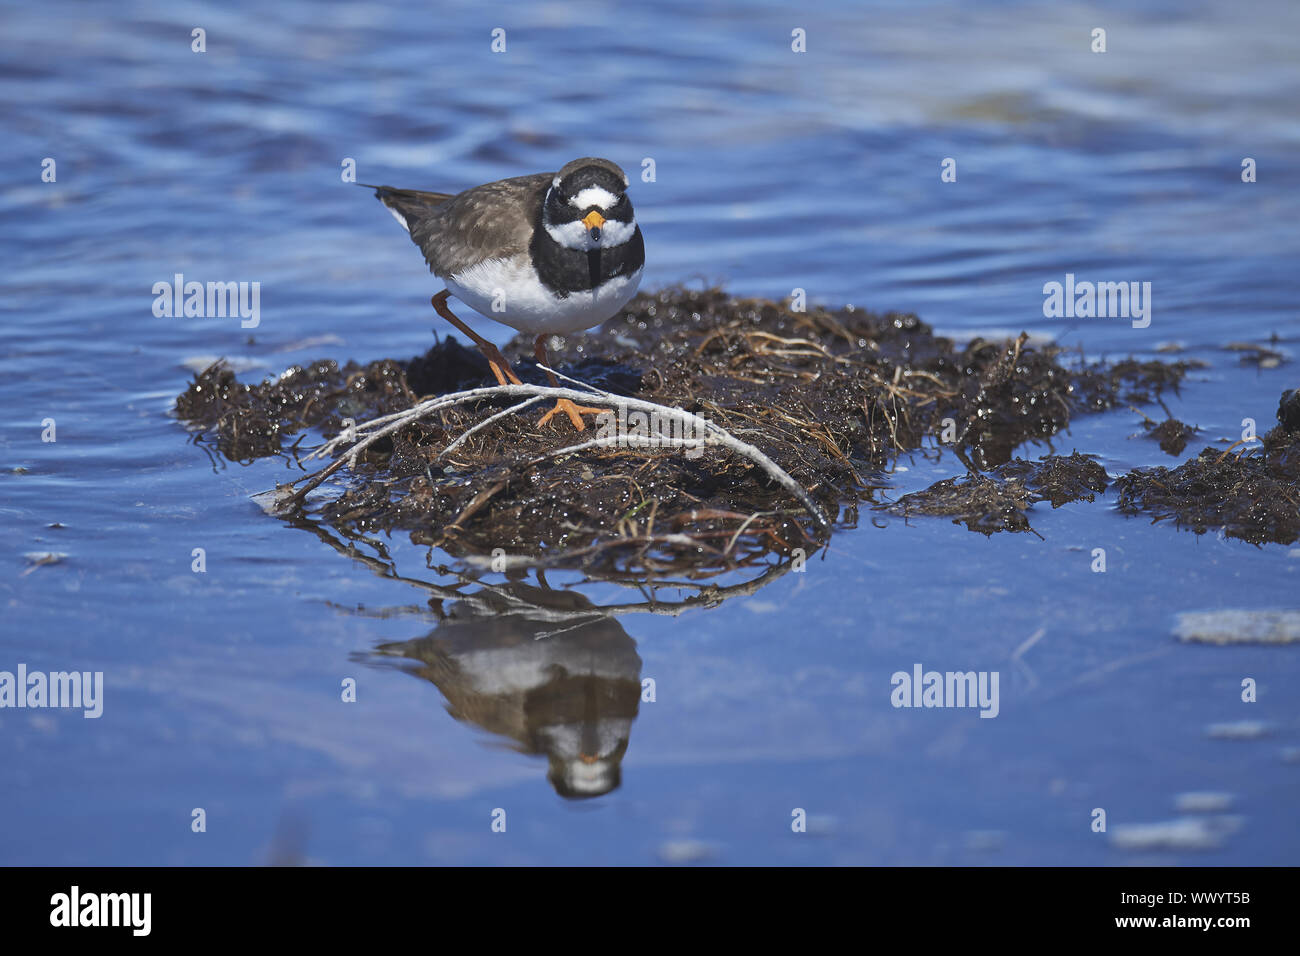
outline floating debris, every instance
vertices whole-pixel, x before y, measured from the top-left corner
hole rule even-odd
[[[24,552],[24,557],[29,565],[19,576],[25,576],[42,567],[61,563],[69,557],[68,553],[47,551]]]
[[[1269,725],[1261,721],[1249,720],[1210,724],[1206,729],[1207,736],[1213,739],[1246,740],[1259,739],[1266,736],[1270,731]]]
[[[713,845],[703,841],[687,838],[667,840],[658,847],[658,855],[662,861],[672,864],[683,864],[704,862],[710,860],[717,854]]]
[[[251,357],[204,355],[185,357],[180,363],[181,367],[195,374],[201,373],[215,364],[219,362],[233,372],[238,373],[267,368],[267,362]]]
[[[1230,809],[1234,799],[1233,794],[1220,792],[1187,792],[1175,796],[1175,810],[1180,813],[1211,813],[1222,812]]]
[[[1239,830],[1244,820],[1238,817],[1216,816],[1182,817],[1169,821],[1141,824],[1116,824],[1110,834],[1111,843],[1118,848],[1126,850],[1209,850],[1221,847],[1226,838]]]
[[[1300,611],[1285,609],[1263,609],[1243,608],[1185,612],[1178,614],[1174,634],[1183,642],[1220,645],[1241,644],[1285,644],[1300,643]]]
[[[1235,342],[1224,346],[1224,350],[1242,353],[1239,362],[1243,365],[1253,365],[1261,369],[1270,369],[1277,368],[1290,361],[1290,357],[1281,351],[1253,343]]]

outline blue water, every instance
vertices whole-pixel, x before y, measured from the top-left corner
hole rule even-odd
[[[654,681],[655,701],[634,701],[619,787],[590,801],[564,800],[548,780],[548,762],[474,709],[486,700],[383,648],[423,641],[484,676],[526,666],[532,623],[445,601],[440,621],[426,589],[380,574],[319,538],[265,516],[249,497],[289,475],[285,461],[216,462],[170,414],[172,400],[205,357],[229,356],[255,378],[308,359],[406,357],[429,347],[434,284],[413,247],[368,193],[341,181],[347,158],[361,180],[451,190],[596,154],[624,165],[647,243],[646,286],[720,281],[733,293],[911,311],[957,338],[1027,329],[1102,356],[1152,356],[1166,342],[1207,363],[1168,404],[1208,442],[1237,439],[1248,416],[1265,431],[1297,368],[1253,369],[1223,344],[1268,341],[1293,361],[1297,338],[1300,7],[1285,1],[1241,4],[811,3],[467,4],[8,4],[0,12],[3,316],[0,332],[0,669],[103,671],[104,715],[0,709],[0,863],[657,863],[1298,863],[1300,648],[1182,646],[1171,634],[1179,610],[1295,606],[1300,549],[1199,536],[1116,514],[1113,497],[1031,513],[1035,535],[978,536],[942,519],[866,519],[806,566],[708,610],[606,615],[592,637],[610,681]],[[1105,808],[1111,826],[1174,820],[1179,793],[1228,794],[1217,848],[1127,850],[1090,828],[1093,808]],[[890,674],[929,668],[1000,672],[1001,713],[892,708]],[[1044,318],[1042,285],[1065,278],[1152,282],[1152,322]],[[152,286],[179,273],[192,280],[261,282],[261,322],[154,317]],[[1138,435],[1142,419],[1124,410],[1076,422],[1055,448],[1098,452],[1110,473],[1174,461]],[[955,461],[911,456],[892,477],[898,495],[963,471]],[[636,590],[554,574],[548,580],[602,606],[643,600]],[[409,542],[389,541],[397,573],[447,585]],[[1210,725],[1247,720],[1261,725],[1249,739],[1212,739]],[[1258,681],[1258,702],[1240,702],[1244,677]],[[1094,27],[1107,30],[1107,53],[1090,52]],[[1243,157],[1257,161],[1258,182],[1241,182]],[[1107,549],[1107,573],[1089,570],[1097,547]],[[790,830],[796,807],[810,818],[807,834]],[[956,160],[957,182],[940,181],[943,159]],[[193,28],[206,29],[206,53],[191,51]],[[339,699],[345,678],[357,681],[356,703]],[[807,53],[791,51],[794,29],[806,30]],[[206,833],[191,831],[193,809],[206,811]],[[25,554],[66,555],[37,567]],[[506,650],[473,664],[475,648]]]

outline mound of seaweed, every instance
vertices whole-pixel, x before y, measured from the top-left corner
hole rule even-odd
[[[975,469],[1006,465],[1014,448],[1028,440],[1046,441],[1067,427],[1073,415],[1148,400],[1179,384],[1189,365],[1157,362],[1088,363],[1061,348],[1028,346],[1026,337],[998,342],[978,339],[960,348],[909,314],[877,314],[855,309],[794,311],[785,303],[728,297],[723,291],[674,288],[641,295],[595,333],[552,339],[551,362],[566,374],[611,392],[693,411],[761,450],[800,483],[831,516],[853,523],[858,501],[871,500],[879,472],[899,454],[939,440]],[[366,449],[352,466],[344,491],[318,507],[321,519],[350,534],[406,529],[416,541],[459,555],[494,553],[550,558],[562,553],[580,561],[694,569],[727,566],[815,545],[820,535],[798,503],[748,460],[710,448],[702,455],[605,447],[543,460],[543,455],[575,444],[575,431],[561,416],[539,429],[536,410],[504,417],[473,434],[447,457],[438,457],[448,444],[486,416],[487,402],[443,410]],[[261,384],[245,384],[220,363],[199,374],[177,401],[177,414],[232,460],[293,454],[307,429],[331,437],[349,423],[408,409],[417,399],[492,382],[483,358],[449,338],[415,360],[340,365],[330,360],[293,368]],[[545,381],[531,362],[531,345],[520,336],[504,349],[524,381]]]

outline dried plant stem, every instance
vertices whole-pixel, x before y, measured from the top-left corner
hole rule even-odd
[[[351,427],[313,451],[306,459],[321,458],[343,451],[341,456],[324,468],[282,487],[275,497],[271,510],[282,512],[300,505],[307,495],[374,442],[442,409],[498,397],[521,398],[525,400],[480,422],[450,444],[441,454],[450,452],[472,434],[499,419],[548,398],[587,402],[595,401],[655,415],[661,420],[676,421],[691,429],[692,438],[664,435],[622,434],[598,438],[546,453],[535,461],[597,447],[646,448],[697,448],[701,445],[721,446],[749,460],[801,502],[822,529],[831,532],[831,522],[803,487],[756,447],[740,440],[721,427],[685,410],[589,388],[581,390],[524,384],[476,388],[423,401],[402,412],[386,415]]]

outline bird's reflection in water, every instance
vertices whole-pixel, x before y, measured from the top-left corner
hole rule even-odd
[[[641,661],[634,642],[617,620],[576,592],[544,589],[517,581],[478,592],[445,608],[446,617],[424,638],[379,646],[378,653],[419,662],[411,671],[435,684],[445,697],[452,716],[512,741],[520,752],[545,755],[549,762],[548,778],[560,796],[577,799],[599,796],[620,786],[621,766],[641,697]]]
[[[349,559],[363,563],[386,580],[404,582],[429,598],[427,604],[381,609],[334,604],[341,612],[383,617],[434,610],[440,621],[428,635],[410,641],[382,644],[357,658],[373,663],[378,656],[432,682],[445,697],[450,714],[511,742],[518,751],[549,758],[548,778],[559,795],[576,800],[606,794],[620,786],[621,766],[642,697],[641,662],[634,642],[618,621],[625,614],[648,614],[676,617],[710,610],[733,598],[752,595],[794,569],[803,568],[806,558],[731,564],[708,573],[692,568],[684,575],[583,572],[582,584],[612,585],[633,592],[638,600],[597,605],[572,588],[551,588],[541,567],[521,565],[507,572],[504,582],[483,575],[490,559],[470,556],[462,568],[436,568],[444,583],[401,574],[384,543],[361,537],[345,538],[321,521],[299,515],[286,519],[289,524],[308,531]],[[725,571],[741,577],[725,584],[713,580]],[[530,571],[538,584],[525,583]]]

